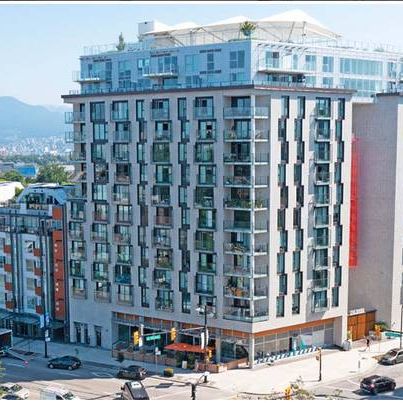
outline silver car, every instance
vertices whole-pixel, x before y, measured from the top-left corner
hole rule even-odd
[[[28,399],[29,395],[29,391],[28,389],[23,387],[18,384],[12,383],[5,383],[0,386],[0,389],[5,393],[3,394],[13,395],[25,400],[26,399]]]
[[[381,358],[380,363],[388,365],[392,365],[403,362],[403,348],[402,350],[397,348],[390,350]]]

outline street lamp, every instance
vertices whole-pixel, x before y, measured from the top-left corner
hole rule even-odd
[[[209,313],[211,317],[212,316],[212,312],[208,313],[207,305],[205,303],[204,305],[200,305],[196,310],[199,314],[204,314],[204,331],[203,329],[204,335],[204,357],[205,371],[206,371],[204,375],[204,383],[207,383],[207,374],[208,376],[207,367],[207,354],[208,356],[207,350],[207,346],[208,342],[207,337],[208,332],[207,325],[207,317]]]

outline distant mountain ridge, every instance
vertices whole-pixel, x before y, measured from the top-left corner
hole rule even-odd
[[[0,141],[9,140],[15,140],[29,138],[55,136],[59,136],[63,135],[65,129],[64,124],[64,107],[52,107],[26,104],[13,97],[7,96],[0,96]]]

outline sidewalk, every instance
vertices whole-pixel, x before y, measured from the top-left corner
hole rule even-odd
[[[232,370],[217,374],[210,374],[208,385],[233,394],[242,393],[268,394],[275,391],[283,391],[290,383],[300,378],[304,383],[304,387],[309,388],[337,380],[369,372],[375,369],[377,361],[374,357],[384,353],[392,348],[398,347],[399,339],[377,342],[373,342],[369,351],[365,351],[365,342],[360,346],[349,351],[329,350],[322,350],[322,382],[318,383],[319,369],[319,364],[314,354],[303,358],[276,362],[273,366],[262,365],[252,370],[248,369],[242,369]],[[139,365],[154,373],[162,374],[164,366],[126,360],[121,364],[111,357],[110,351],[101,349],[62,343],[48,342],[48,353],[50,357],[65,355],[76,355],[85,363],[91,364],[104,365],[110,368],[132,365]],[[39,340],[30,341],[14,337],[15,347],[22,350],[30,350],[43,356],[44,350],[44,342]],[[175,377],[170,379],[182,382],[194,382],[200,378],[201,374],[175,367]]]

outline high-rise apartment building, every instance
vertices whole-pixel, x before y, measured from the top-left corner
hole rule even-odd
[[[403,263],[403,230],[401,221],[403,201],[402,185],[403,181],[403,143],[401,135],[403,128],[403,99],[401,93],[377,94],[373,104],[354,105],[353,130],[356,138],[357,172],[357,262],[350,272],[349,303],[350,309],[374,311],[377,320],[386,322],[389,327],[398,330],[401,324]]]
[[[0,297],[0,327],[13,329],[15,335],[35,338],[44,336],[44,329],[48,329],[50,338],[60,340],[68,340],[68,291],[66,287],[67,276],[65,272],[66,250],[66,204],[69,187],[50,184],[35,184],[25,188],[14,203],[10,202],[4,203],[0,206],[0,287],[2,291]]]
[[[203,316],[195,310],[206,305],[212,316],[209,320],[210,340],[217,362],[248,356],[251,364],[262,354],[282,352],[308,346],[340,344],[346,339],[348,282],[352,90],[313,88],[304,85],[304,71],[270,64],[279,57],[277,51],[265,51],[264,68],[258,63],[257,50],[268,46],[265,41],[251,39],[230,23],[220,25],[220,37],[207,31],[204,43],[200,43],[199,30],[187,32],[180,41],[167,29],[144,32],[145,25],[140,26],[141,40],[136,47],[119,42],[118,49],[81,58],[81,93],[62,96],[66,102],[73,105],[73,112],[67,114],[65,121],[73,126],[66,138],[75,145],[71,158],[75,165],[77,186],[68,206],[71,341],[111,348],[118,343],[131,344],[133,331],[143,325],[146,333],[177,328],[180,341],[198,344],[200,335],[187,329],[203,324]],[[300,29],[297,22],[288,32],[290,39],[326,29],[306,24]],[[155,342],[161,347],[170,342],[164,337]]]

